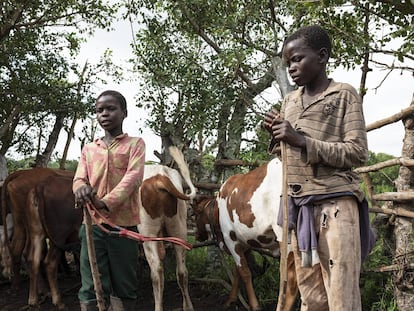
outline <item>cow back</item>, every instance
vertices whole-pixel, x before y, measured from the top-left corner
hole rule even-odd
[[[227,240],[226,244],[236,240],[240,243],[255,248],[264,248],[273,249],[278,247],[277,240],[281,240],[281,227],[277,225],[282,184],[282,168],[280,160],[276,158],[271,161],[245,174],[241,174],[232,176],[222,185],[217,198],[219,213],[219,223],[224,236]]]
[[[75,199],[72,191],[73,173],[64,175],[54,175],[50,176],[36,186],[35,191],[38,202],[38,209],[40,218],[44,229],[48,238],[59,248],[65,250],[73,244],[79,244],[78,232],[82,222],[83,215],[81,209],[75,209]]]
[[[43,181],[48,177],[53,175],[64,176],[73,176],[73,172],[63,170],[47,168],[32,168],[34,169],[20,170],[16,171],[9,175],[4,182],[2,189],[2,221],[5,222],[6,216],[9,212],[6,207],[10,208],[10,211],[13,215],[13,222],[15,227],[18,226],[25,230],[26,226],[26,219],[25,214],[26,212],[27,198],[29,191],[39,183]],[[26,237],[23,236],[18,238],[24,239]],[[4,230],[7,230],[6,225]]]

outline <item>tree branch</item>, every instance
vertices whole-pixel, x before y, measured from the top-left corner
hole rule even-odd
[[[215,50],[217,54],[220,54],[222,51],[220,47],[211,39],[210,38],[198,24],[191,15],[187,8],[183,3],[182,1],[178,1],[178,4],[181,10],[188,20],[198,35],[209,45]],[[235,72],[248,86],[252,85],[252,83],[250,79],[239,69],[241,68],[237,68]]]
[[[398,113],[386,118],[374,122],[366,126],[366,131],[368,132],[372,130],[377,129],[383,126],[400,121],[401,120],[413,115],[414,111],[414,106],[409,106],[411,107],[402,110]]]

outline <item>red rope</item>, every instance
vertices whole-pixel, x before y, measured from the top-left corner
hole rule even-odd
[[[102,220],[106,218],[96,209],[97,208],[90,203],[86,203],[86,206],[91,217],[96,225],[104,232],[108,234],[113,236],[117,236],[127,238],[141,242],[154,241],[164,241],[169,242],[180,245],[187,250],[191,250],[193,245],[184,240],[176,237],[148,237],[141,234],[121,227],[107,220],[105,220],[105,223],[116,230],[110,230],[104,227],[100,222],[95,216],[95,212]]]

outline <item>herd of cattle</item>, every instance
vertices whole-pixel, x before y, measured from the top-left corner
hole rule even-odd
[[[144,236],[157,237],[170,236],[187,240],[187,206],[193,209],[197,228],[196,237],[198,241],[213,240],[234,258],[236,268],[234,273],[232,288],[225,306],[230,306],[237,299],[239,280],[244,282],[251,310],[259,310],[260,306],[255,294],[246,255],[252,250],[265,249],[278,256],[282,230],[276,223],[281,192],[282,169],[280,160],[276,159],[246,174],[232,176],[224,183],[216,196],[198,198],[182,153],[175,147],[170,147],[170,152],[178,167],[179,171],[162,165],[146,165],[143,182],[140,191],[140,223],[137,230]],[[74,196],[72,192],[73,172],[46,168],[32,168],[34,169],[16,171],[7,177],[2,188],[1,197],[3,230],[1,236],[1,263],[4,276],[11,278],[12,289],[20,285],[20,271],[23,258],[27,264],[30,281],[28,303],[31,309],[39,309],[39,284],[44,284],[38,267],[44,264],[53,304],[60,310],[64,309],[58,285],[57,275],[59,262],[64,252],[79,247],[78,232],[82,222],[82,210],[74,208]],[[163,300],[164,276],[162,262],[166,252],[162,242],[151,241],[143,243],[144,252],[151,271],[155,311],[163,311]],[[188,273],[185,262],[186,249],[177,244],[173,244],[177,263],[176,271],[177,281],[183,297],[183,310],[187,311],[194,310],[190,297],[188,286]],[[293,258],[288,256],[288,283],[283,310],[291,310],[295,302],[298,291],[296,282]],[[189,194],[184,192],[185,187],[189,189]]]

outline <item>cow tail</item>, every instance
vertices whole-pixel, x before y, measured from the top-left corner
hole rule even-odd
[[[163,189],[176,198],[183,200],[190,200],[191,198],[187,195],[183,193],[180,192],[171,181],[171,179],[165,176],[159,176],[158,178],[154,178],[156,186],[160,189]]]
[[[175,146],[170,146],[169,149],[170,154],[174,160],[175,160],[184,179],[191,191],[188,195],[191,199],[191,200],[195,198],[197,190],[196,189],[191,180],[190,175],[189,169],[184,157],[183,153]]]
[[[43,193],[44,193],[43,183],[37,185],[29,192],[30,194],[31,203],[37,210],[42,227],[45,233],[45,236],[49,238],[54,244],[56,244],[54,240],[50,237],[52,236],[49,231],[48,229],[45,212],[45,206],[44,197]]]

